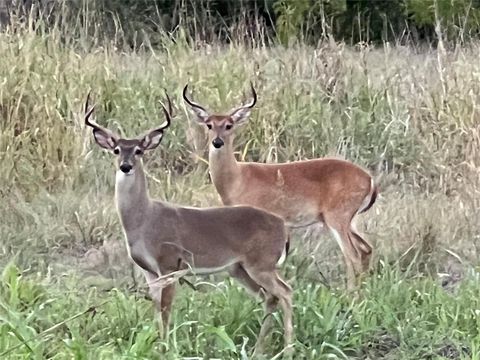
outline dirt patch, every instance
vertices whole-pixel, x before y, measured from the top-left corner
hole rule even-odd
[[[447,359],[456,359],[454,360],[460,359],[466,356],[470,356],[471,352],[469,348],[465,346],[458,346],[448,343],[444,345],[443,345],[437,353],[437,355],[441,356]]]
[[[388,355],[393,353],[400,345],[399,340],[393,335],[389,333],[385,329],[377,334],[363,347],[362,352],[361,359],[383,359],[388,358]]]

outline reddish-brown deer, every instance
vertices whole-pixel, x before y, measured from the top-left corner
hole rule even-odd
[[[356,215],[369,209],[375,201],[377,194],[377,188],[373,179],[364,169],[348,161],[330,158],[325,158],[276,164],[240,162],[235,159],[233,140],[236,129],[247,122],[251,111],[257,100],[257,94],[251,84],[252,99],[247,103],[225,114],[212,114],[201,105],[191,100],[187,94],[187,84],[183,91],[183,98],[193,111],[197,121],[209,128],[209,164],[212,181],[225,205],[243,204],[257,207],[281,216],[291,228],[303,227],[319,223],[326,225],[340,246],[345,259],[347,274],[347,288],[355,289],[356,275],[368,269],[373,247],[354,229],[353,222]]]
[[[93,128],[93,134],[97,144],[117,156],[117,166],[115,192],[116,205],[125,236],[129,255],[144,273],[157,309],[161,314],[163,322],[159,321],[160,329],[168,329],[169,314],[174,297],[174,279],[189,271],[199,274],[205,274],[226,271],[254,294],[258,294],[264,298],[266,315],[274,311],[279,304],[284,313],[284,338],[288,353],[291,349],[293,335],[292,318],[292,289],[279,275],[275,266],[285,258],[288,244],[288,238],[283,219],[262,210],[247,206],[204,208],[183,207],[150,198],[142,160],[144,152],[155,149],[159,145],[165,130],[170,126],[172,109],[170,100],[167,95],[169,110],[163,107],[166,119],[163,125],[148,132],[144,135],[133,139],[120,138],[117,134],[99,125],[91,119],[94,108],[89,108],[88,97],[85,106],[85,124]],[[265,339],[270,332],[272,324],[271,316],[266,316],[260,330],[254,354],[262,353]]]

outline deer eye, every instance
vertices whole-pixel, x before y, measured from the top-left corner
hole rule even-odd
[[[116,156],[117,155],[121,152],[120,151],[118,147],[114,149],[113,152]]]
[[[228,124],[225,126],[226,130],[230,130],[232,127],[232,125],[230,124]]]
[[[212,129],[212,125],[211,124],[207,124],[207,128],[211,130]]]
[[[136,155],[142,155],[143,153],[144,152],[140,149],[136,149],[135,152]]]

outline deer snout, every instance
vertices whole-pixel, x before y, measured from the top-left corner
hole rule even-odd
[[[132,165],[127,163],[123,163],[120,165],[120,169],[122,172],[127,174],[128,173],[132,170]]]
[[[216,139],[213,139],[212,144],[214,147],[218,149],[219,148],[223,146],[224,145],[224,141],[218,137],[214,138]]]

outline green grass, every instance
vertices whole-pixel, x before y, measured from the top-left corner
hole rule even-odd
[[[93,358],[100,359],[121,358],[161,358],[176,359],[189,356],[212,358],[240,358],[248,353],[258,331],[262,313],[260,305],[249,299],[245,292],[229,280],[220,281],[216,286],[206,285],[195,292],[187,287],[179,290],[168,342],[157,339],[152,305],[141,292],[115,288],[105,290],[85,285],[80,277],[73,276],[62,278],[23,274],[11,264],[3,272],[1,294],[1,346],[3,358]],[[429,278],[412,278],[391,267],[379,267],[378,272],[365,282],[357,299],[348,295],[341,290],[330,290],[319,284],[297,280],[295,298],[296,358],[303,359],[366,359],[435,359],[448,350],[457,353],[459,359],[478,359],[479,329],[480,291],[478,287],[479,276],[469,276],[455,294],[448,293]],[[282,349],[281,325],[277,323],[269,349],[273,355]]]
[[[223,278],[208,278],[197,292],[185,287],[179,288],[168,342],[157,339],[152,305],[145,295],[144,281],[134,271],[125,253],[123,235],[113,203],[114,168],[112,158],[94,145],[90,131],[84,129],[81,111],[87,92],[91,90],[97,105],[97,121],[131,137],[163,122],[160,103],[167,88],[176,108],[175,120],[158,149],[145,159],[151,195],[184,205],[209,206],[221,203],[208,177],[205,159],[205,133],[192,122],[181,98],[181,90],[188,81],[194,91],[194,98],[213,111],[224,111],[239,104],[252,79],[260,98],[249,123],[236,138],[238,157],[256,161],[286,161],[330,155],[342,156],[370,169],[381,185],[381,194],[374,208],[361,218],[360,227],[376,247],[372,270],[364,279],[357,297],[344,291],[344,267],[338,247],[327,236],[293,234],[293,251],[282,271],[294,289],[295,359],[480,359],[479,221],[480,115],[480,43],[446,52],[411,47],[349,48],[340,43],[324,42],[313,48],[300,44],[293,47],[250,47],[240,43],[196,45],[179,31],[173,39],[163,35],[161,48],[140,47],[136,52],[87,36],[88,31],[80,29],[75,37],[58,28],[34,31],[17,23],[14,28],[0,34],[0,205],[0,265],[4,268],[0,284],[0,358],[115,359],[121,358],[176,359],[184,357],[246,359],[251,352],[262,316],[261,306],[234,283]],[[267,352],[272,357],[281,351],[281,325],[277,323]]]

